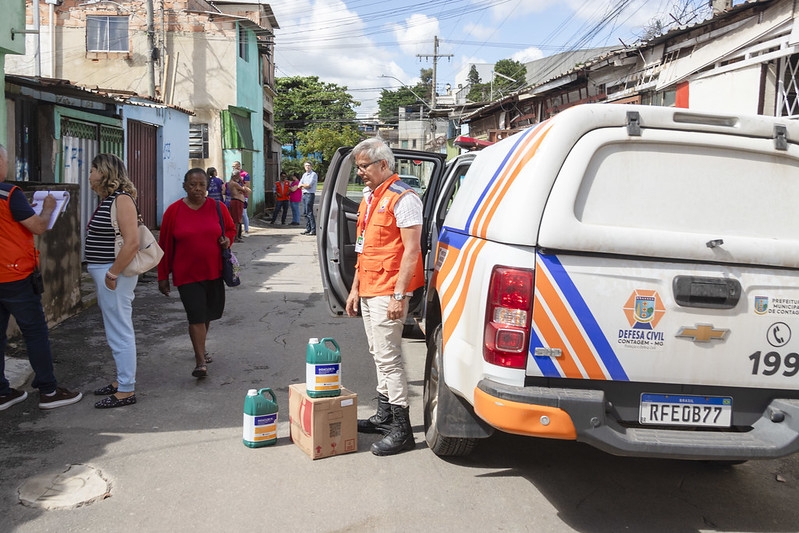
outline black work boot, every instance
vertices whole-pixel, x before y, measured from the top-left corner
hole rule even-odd
[[[397,454],[403,451],[414,449],[415,443],[412,429],[409,418],[409,408],[396,405],[390,405],[393,418],[391,425],[391,429],[382,440],[372,444],[371,449],[373,454],[380,456]]]
[[[390,431],[393,418],[392,415],[388,397],[382,394],[378,394],[378,404],[376,413],[367,419],[362,419],[358,420],[358,432],[363,433],[381,433],[384,435]]]

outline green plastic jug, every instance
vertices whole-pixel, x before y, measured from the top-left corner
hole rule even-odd
[[[306,349],[306,392],[312,398],[333,397],[341,395],[341,359],[340,348],[333,338],[310,338]]]
[[[277,438],[278,407],[274,393],[270,388],[262,388],[258,390],[254,389],[249,389],[244,402],[243,427],[243,443],[249,447],[254,448],[276,444]],[[267,398],[264,393],[268,394],[272,399]]]

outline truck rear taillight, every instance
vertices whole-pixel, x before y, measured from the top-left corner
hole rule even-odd
[[[491,364],[512,368],[525,368],[529,342],[529,335],[532,310],[534,276],[532,270],[495,266],[492,272],[489,289],[484,332],[484,359]]]

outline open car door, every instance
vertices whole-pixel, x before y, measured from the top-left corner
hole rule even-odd
[[[332,314],[341,315],[346,313],[346,301],[354,276],[356,257],[355,252],[357,213],[363,194],[364,185],[356,171],[351,147],[339,148],[332,159],[324,181],[317,213],[317,243],[324,294]],[[428,207],[428,190],[438,191],[445,167],[445,154],[395,149],[395,173],[418,177],[422,185],[425,217],[432,209]],[[409,320],[420,318],[423,310],[423,287],[410,301]],[[422,237],[423,258],[430,242],[427,234],[428,222],[426,219]]]
[[[445,174],[438,182],[436,189],[428,188],[425,200],[425,227],[426,243],[422,246],[425,268],[425,300],[423,313],[424,321],[419,321],[419,326],[426,335],[427,303],[432,296],[430,289],[434,287],[435,283],[434,275],[437,258],[438,238],[447,213],[477,153],[473,152],[466,152],[447,163]],[[437,315],[433,320],[441,320]]]

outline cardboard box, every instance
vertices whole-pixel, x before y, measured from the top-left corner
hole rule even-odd
[[[289,385],[289,411],[291,440],[313,459],[328,457],[357,451],[357,394],[342,387],[340,396],[335,397],[313,398],[308,396],[305,383]]]

